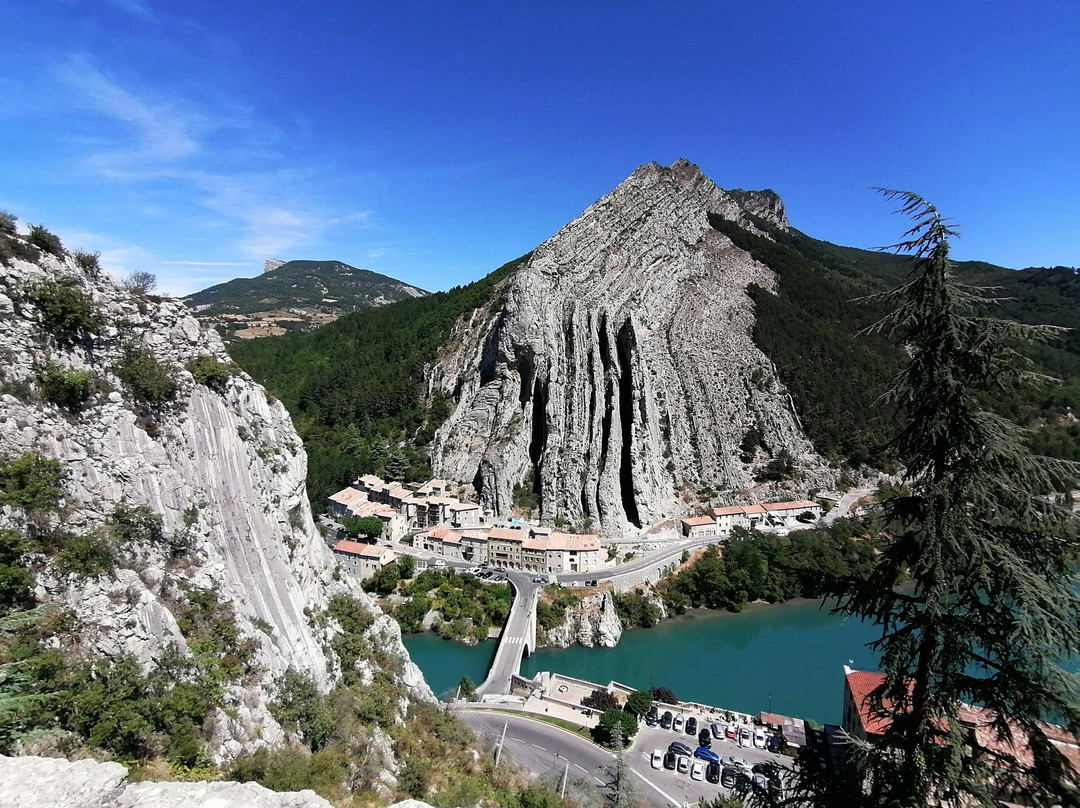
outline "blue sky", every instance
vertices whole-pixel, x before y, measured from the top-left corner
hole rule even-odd
[[[114,275],[140,269],[157,273],[164,292],[182,294],[237,276],[258,274],[265,258],[334,258],[436,290],[472,280],[539,244],[646,161],[669,163],[682,156],[700,165],[723,188],[772,188],[783,196],[792,223],[806,233],[843,244],[873,247],[896,240],[904,225],[866,186],[904,187],[925,195],[962,227],[953,255],[1012,266],[1080,264],[1080,4],[1064,2],[722,2],[415,2],[411,3],[154,0],[7,0],[0,63],[0,208],[57,231],[69,247],[99,251]]]

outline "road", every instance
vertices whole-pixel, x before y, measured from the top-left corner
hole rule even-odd
[[[569,731],[526,716],[474,709],[454,711],[476,734],[495,746],[506,727],[504,750],[519,764],[545,781],[559,786],[565,771],[569,782],[585,780],[597,788],[604,789],[610,779],[607,770],[615,756]],[[640,781],[639,789],[643,797],[656,808],[696,804],[701,797],[711,800],[718,796],[732,796],[730,790],[719,785],[693,780],[687,775],[651,767],[652,749],[666,750],[671,741],[681,740],[693,749],[696,745],[695,738],[656,727],[650,728],[643,725],[627,753],[627,760]],[[743,758],[751,765],[765,760],[785,765],[789,760],[765,751],[752,748],[740,748],[734,741],[714,740],[712,749],[721,757],[732,756]]]
[[[520,665],[524,650],[531,641],[528,630],[529,619],[533,617],[534,592],[542,585],[532,582],[532,574],[507,572],[507,580],[512,586],[514,595],[509,616],[503,628],[496,653],[486,679],[476,690],[480,694],[509,693],[511,676],[520,673]],[[536,648],[529,648],[531,654]]]
[[[847,516],[852,508],[858,500],[864,497],[875,493],[876,489],[859,489],[850,491],[843,495],[834,508],[824,517],[824,521],[829,524],[839,518]]]

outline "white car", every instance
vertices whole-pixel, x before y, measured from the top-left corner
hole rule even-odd
[[[751,747],[753,744],[750,728],[746,726],[742,726],[739,730],[738,742],[740,747]]]
[[[663,764],[663,754],[662,750],[654,749],[651,756],[651,765],[653,769],[661,769]]]
[[[754,732],[753,739],[753,743],[755,747],[762,750],[766,748],[766,734],[764,730],[759,728]]]
[[[677,715],[674,719],[673,728],[672,726],[673,731],[678,732],[682,732],[684,727],[684,717],[681,715]]]
[[[704,764],[700,761],[694,761],[692,765],[690,774],[692,780],[700,781],[704,780]]]
[[[677,771],[681,774],[685,774],[689,772],[691,766],[690,762],[690,758],[684,755],[677,755]]]

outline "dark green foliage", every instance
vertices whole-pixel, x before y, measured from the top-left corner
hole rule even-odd
[[[416,573],[416,561],[415,557],[407,554],[404,554],[398,557],[397,562],[401,579],[406,580],[412,579]]]
[[[38,250],[21,238],[14,235],[9,236],[0,234],[0,264],[9,265],[12,259],[17,259],[29,262],[36,262],[40,254]]]
[[[29,291],[27,298],[36,307],[39,321],[44,329],[63,341],[69,341],[75,338],[99,333],[102,323],[102,318],[90,297],[73,280],[47,281]]]
[[[463,676],[459,684],[459,697],[467,701],[472,701],[476,699],[476,684],[467,676]]]
[[[631,693],[627,700],[625,707],[626,711],[638,717],[643,717],[648,714],[654,703],[654,698],[652,692],[648,690],[639,690]]]
[[[63,493],[60,485],[64,472],[63,464],[57,460],[46,458],[34,452],[27,452],[9,461],[0,463],[0,503],[15,506],[27,512],[43,512],[54,509]]]
[[[36,373],[42,398],[46,401],[52,403],[73,414],[80,412],[91,397],[92,375],[89,371],[83,371],[70,368],[64,368],[52,361],[37,369]]]
[[[272,751],[261,749],[249,757],[236,760],[229,770],[228,779],[241,782],[255,782],[274,791],[293,791],[312,789],[324,794],[336,792],[345,780],[348,773],[344,751],[339,748],[326,749],[312,754],[293,747],[285,747]]]
[[[315,508],[324,508],[325,497],[365,473],[375,473],[391,479],[420,480],[431,476],[427,458],[420,441],[428,438],[450,410],[446,398],[427,399],[422,380],[422,369],[446,342],[457,317],[490,302],[497,283],[510,275],[521,262],[521,258],[467,286],[348,315],[315,331],[233,343],[231,356],[284,403],[292,415],[309,454],[308,491]]]
[[[371,649],[363,635],[374,622],[374,616],[356,599],[342,595],[336,595],[331,598],[327,612],[341,627],[342,632],[334,636],[331,642],[333,649],[338,656],[343,673],[343,681],[347,684],[355,684],[357,675],[354,669],[357,661]]]
[[[75,575],[81,577],[91,577],[112,572],[116,567],[118,560],[116,543],[109,535],[97,531],[80,534],[60,533],[52,540],[55,548],[54,564],[56,571],[62,575]]]
[[[375,539],[382,535],[384,525],[381,519],[377,517],[352,518],[346,517],[340,520],[343,527],[354,537],[362,537],[366,539]]]
[[[660,608],[654,603],[640,590],[635,590],[627,593],[614,593],[613,598],[617,613],[621,621],[624,625],[642,628],[648,628],[658,624],[662,614]]]
[[[786,449],[782,449],[778,455],[763,466],[755,475],[755,481],[760,482],[779,481],[790,480],[796,477],[798,469],[793,455]]]
[[[157,280],[155,275],[151,273],[143,271],[135,271],[130,273],[124,280],[122,285],[130,292],[136,295],[143,296],[147,296],[157,287]]]
[[[34,549],[34,545],[23,534],[8,528],[1,528],[0,533],[0,619],[14,611],[31,608],[35,602],[30,590],[34,583],[34,576],[26,566],[25,553]]]
[[[592,733],[593,738],[596,743],[607,746],[614,745],[618,732],[623,742],[629,741],[636,733],[638,729],[638,722],[635,716],[616,708],[606,709],[602,715],[597,726],[593,728]]]
[[[489,627],[503,624],[509,615],[512,593],[509,585],[487,585],[472,575],[460,574],[453,570],[425,570],[403,589],[413,602],[398,606],[394,614],[404,630],[419,631],[422,617],[431,608],[438,611],[443,622],[440,627],[440,635],[450,639],[464,639],[470,635],[474,637],[485,636]],[[473,629],[469,630],[465,620],[471,620]]]
[[[205,386],[217,392],[222,392],[229,380],[236,372],[236,368],[233,364],[221,362],[209,355],[203,355],[194,360],[187,365],[187,369],[191,372],[196,382]]]
[[[173,605],[172,610],[178,625],[207,680],[217,686],[244,676],[250,672],[249,664],[255,652],[255,641],[240,637],[233,608],[230,604],[219,601],[216,593],[209,589],[194,589],[187,592],[185,601]]]
[[[174,399],[178,391],[178,384],[171,368],[167,365],[158,361],[148,349],[130,342],[124,349],[120,360],[113,370],[130,394],[138,401],[151,407],[159,407]]]
[[[147,506],[143,505],[132,506],[125,503],[119,503],[115,508],[110,520],[110,524],[113,535],[119,543],[136,542],[158,544],[164,540],[164,533],[162,527],[162,517]]]
[[[84,272],[91,273],[96,273],[100,268],[100,252],[92,252],[75,251],[74,256],[76,263]]]
[[[621,705],[616,697],[605,689],[599,688],[594,690],[580,701],[582,705],[600,711],[604,711],[616,709],[620,709]]]
[[[650,691],[655,701],[670,705],[679,704],[678,698],[674,692],[668,688],[664,687],[652,687]]]
[[[16,224],[18,219],[15,215],[11,214],[6,211],[0,210],[0,234],[11,235],[15,235],[17,232]]]
[[[953,231],[933,207],[912,193],[888,192],[916,222],[898,248],[915,256],[914,270],[906,284],[881,299],[895,309],[878,327],[906,349],[908,360],[888,392],[900,417],[893,445],[906,470],[908,492],[887,498],[881,506],[888,529],[881,554],[866,578],[838,578],[832,589],[842,611],[873,620],[882,628],[877,644],[886,680],[871,698],[873,710],[890,723],[879,743],[854,748],[867,770],[871,802],[878,805],[904,806],[934,803],[998,805],[993,782],[1038,804],[1076,805],[1075,774],[1045,733],[1044,718],[1056,716],[1075,734],[1080,728],[1080,680],[1059,668],[1060,661],[1080,654],[1076,623],[1080,602],[1076,584],[1077,524],[1073,514],[1042,495],[1054,482],[1077,471],[1029,454],[1019,428],[985,409],[985,393],[1013,387],[1024,380],[1019,349],[1026,341],[1048,337],[1046,330],[985,318],[986,294],[956,280],[947,256]],[[1029,736],[1034,765],[1001,746],[989,753],[959,717],[964,702],[989,708],[998,718],[986,731],[1000,740],[1021,731]],[[828,791],[816,797],[819,804],[833,804]]]
[[[326,744],[335,726],[336,718],[330,699],[321,693],[313,679],[290,668],[275,681],[276,695],[270,706],[271,712],[285,730],[295,732],[315,752]]]
[[[860,520],[839,519],[826,530],[798,530],[785,537],[736,529],[720,553],[715,547],[708,548],[703,556],[689,568],[668,578],[661,591],[670,611],[680,613],[690,608],[726,609],[738,612],[746,603],[756,600],[779,602],[798,597],[815,598],[825,595],[828,581],[836,577],[865,579],[873,565],[875,545],[858,537],[871,529]]]
[[[545,588],[546,597],[537,603],[537,616],[538,624],[545,629],[551,629],[564,624],[567,610],[575,607],[581,602],[581,596],[553,585]]]
[[[60,239],[54,234],[41,225],[31,225],[27,239],[29,243],[43,251],[58,257],[62,256],[64,252],[63,246]]]
[[[401,581],[400,569],[396,563],[390,563],[383,567],[371,577],[362,583],[363,589],[368,592],[373,592],[384,597],[393,592]]]

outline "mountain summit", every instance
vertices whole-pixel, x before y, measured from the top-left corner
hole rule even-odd
[[[433,442],[432,463],[437,473],[453,479],[473,480],[485,505],[508,514],[516,487],[531,486],[543,517],[598,524],[608,533],[650,524],[680,512],[679,491],[706,486],[729,489],[752,485],[757,468],[766,457],[784,454],[800,466],[807,484],[825,482],[824,464],[803,433],[789,396],[769,360],[753,342],[754,310],[747,287],[775,290],[777,276],[710,224],[716,216],[764,237],[762,228],[787,230],[788,224],[781,199],[772,191],[723,191],[686,159],[667,167],[648,163],[537,249],[503,289],[505,304],[471,323],[431,370],[430,389],[445,391],[457,403]],[[749,433],[754,437],[749,451],[739,451]]]
[[[238,278],[192,294],[184,299],[204,324],[217,327],[225,337],[252,338],[278,335],[295,330],[303,330],[332,321],[347,313],[390,303],[407,298],[427,295],[425,291],[388,276],[355,267],[339,261],[296,260],[284,262],[268,261],[263,274],[252,278]]]

